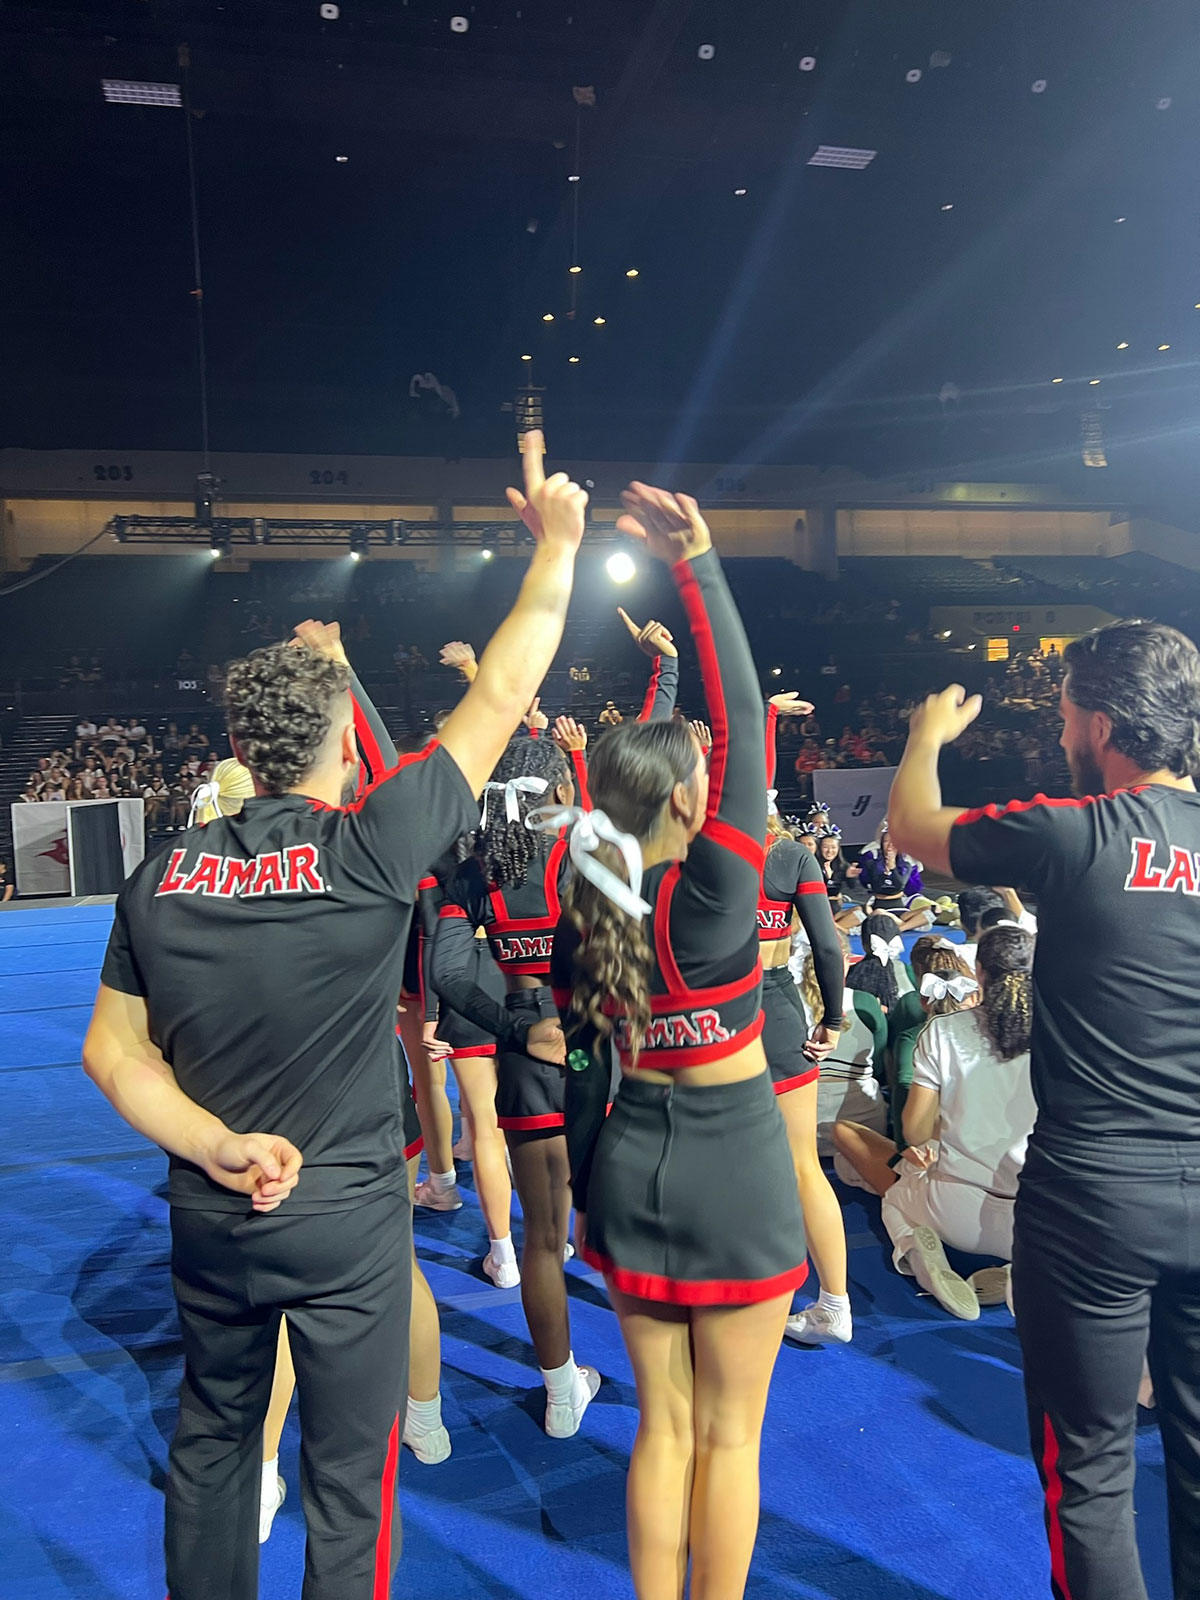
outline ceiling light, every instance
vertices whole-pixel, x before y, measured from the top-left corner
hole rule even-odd
[[[860,170],[865,169],[877,155],[877,151],[831,146],[821,144],[807,163],[810,166]]]
[[[114,80],[101,80],[105,100],[110,103],[179,107],[182,105],[180,88],[178,84]]]
[[[489,561],[493,559],[493,551],[489,548],[483,548],[480,553],[482,560]]]
[[[601,316],[599,316],[594,319],[594,325],[599,327],[600,326],[606,326],[606,319]]]
[[[450,30],[456,33],[464,34],[469,30],[469,21],[467,17],[460,15],[451,16],[450,23]]]
[[[735,189],[734,194],[739,197],[744,196],[748,193],[745,187]]]
[[[1127,220],[1125,216],[1119,216],[1114,219],[1117,224],[1123,224]]]
[[[1168,110],[1172,106],[1172,101],[1171,97],[1162,97],[1157,101],[1156,108],[1160,112]]]
[[[1157,347],[1160,352],[1166,351],[1170,349],[1170,345],[1167,343],[1162,343]]]
[[[639,277],[639,270],[635,268],[631,268],[626,271],[626,277],[632,279]]]
[[[580,359],[579,357],[573,355],[568,358],[569,364],[578,364]]]
[[[542,318],[543,322],[548,323],[553,322],[555,319],[553,313],[545,313]]]
[[[606,570],[610,578],[617,583],[627,583],[636,575],[637,568],[631,556],[625,552],[616,552],[606,560]]]
[[[1089,386],[1097,386],[1100,384],[1101,380],[1097,378],[1089,381]]]
[[[906,74],[906,81],[910,84],[915,84],[920,82],[923,75],[921,69],[913,69],[909,70]]]
[[[577,183],[581,181],[581,174],[570,174],[568,177],[568,182],[573,183]]]
[[[803,72],[812,72],[816,66],[816,57],[809,55],[800,59],[799,66],[799,70]]]
[[[348,162],[349,158],[347,155],[337,155],[334,160],[339,164],[344,164]]]
[[[532,361],[533,358],[531,354],[524,354],[520,357],[522,361]]]
[[[356,549],[350,551],[349,558],[351,561],[358,562],[362,559],[361,552]]]
[[[1194,309],[1200,311],[1200,303],[1196,303],[1194,307]]]
[[[340,14],[340,10],[338,4],[332,3],[322,3],[319,8],[320,15],[323,20],[334,21],[338,20]]]
[[[700,60],[708,61],[714,59],[715,55],[715,47],[711,44],[705,43],[698,47],[697,55]]]
[[[941,208],[942,212],[948,212],[953,210],[954,208],[952,203],[942,204]]]
[[[1117,344],[1116,348],[1120,351],[1125,350],[1129,348],[1128,342],[1122,341]]]
[[[1034,81],[1031,86],[1031,92],[1035,94],[1041,94],[1045,92],[1047,88],[1047,80],[1041,78]]]
[[[774,677],[778,677],[782,676],[782,667],[776,666],[771,669],[771,675]]]
[[[1064,379],[1061,377],[1055,377],[1050,381],[1054,384],[1060,384],[1064,382]]]
[[[577,275],[581,273],[583,269],[580,265],[571,265],[569,268],[569,273],[573,275]]]

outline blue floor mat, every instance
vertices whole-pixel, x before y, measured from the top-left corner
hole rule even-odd
[[[23,1600],[162,1600],[162,1486],[180,1359],[169,1278],[165,1159],[119,1121],[77,1067],[88,1005],[34,1012],[64,987],[91,1000],[107,922],[90,909],[21,914],[29,941],[0,944],[0,1068],[7,1140],[0,1171],[0,1533],[5,1569],[0,1591]],[[1034,1600],[1049,1593],[1039,1488],[1026,1448],[1018,1355],[1011,1319],[1003,1308],[986,1310],[977,1324],[956,1323],[891,1269],[877,1202],[855,1191],[843,1191],[857,1337],[847,1349],[807,1350],[784,1344],[775,1373],[763,1444],[763,1519],[747,1594],[754,1600]],[[487,1238],[465,1167],[462,1211],[417,1214],[417,1245],[443,1316],[443,1398],[455,1454],[442,1467],[424,1468],[403,1452],[404,1553],[393,1597],[629,1600],[623,1505],[625,1468],[637,1421],[632,1377],[600,1279],[576,1262],[569,1267],[574,1351],[606,1377],[576,1439],[551,1442],[541,1428],[542,1394],[517,1291],[497,1292],[478,1269]],[[293,1416],[280,1459],[292,1491],[263,1552],[261,1594],[279,1600],[298,1595],[304,1554]],[[1139,1435],[1138,1524],[1152,1600],[1169,1596],[1160,1441],[1152,1428]],[[89,966],[78,957],[98,923]]]

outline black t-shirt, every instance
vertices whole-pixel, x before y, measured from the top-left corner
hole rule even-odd
[[[1080,801],[1036,799],[962,814],[951,831],[950,856],[954,875],[966,883],[1011,883],[1036,893],[1039,925],[1034,971],[1034,1011],[1031,1060],[1040,1136],[1200,1138],[1200,809],[1200,795],[1159,784]]]
[[[298,795],[248,799],[241,813],[191,830],[132,874],[119,899],[101,980],[112,988],[146,997],[152,1037],[172,1067],[181,1090],[238,1132],[262,1131],[289,1137],[305,1156],[299,1184],[287,1201],[289,1212],[320,1212],[405,1186],[402,1094],[394,1025],[408,928],[420,878],[433,860],[478,819],[478,806],[457,765],[442,747],[432,743],[419,755],[405,758],[349,808],[332,808]],[[214,1184],[192,1164],[171,1158],[170,1203],[189,1208],[244,1210],[247,1199]]]

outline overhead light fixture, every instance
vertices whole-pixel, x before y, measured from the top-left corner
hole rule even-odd
[[[395,518],[391,522],[386,536],[386,543],[390,545],[402,544],[407,543],[409,532],[407,523],[403,519]]]
[[[573,355],[568,358],[569,364],[579,364],[580,359],[577,355]]]
[[[1162,97],[1157,102],[1156,109],[1161,112],[1168,110],[1172,106],[1172,101],[1171,97]]]
[[[350,559],[357,562],[369,553],[370,539],[369,532],[358,531],[350,533]]]
[[[481,559],[485,561],[492,561],[494,553],[491,548],[485,547],[480,551]]]
[[[1045,92],[1047,88],[1047,79],[1038,79],[1033,81],[1031,88],[1031,92],[1035,94],[1041,94]]]
[[[1200,303],[1196,303],[1194,307],[1194,309],[1200,311]]]
[[[1126,222],[1127,218],[1124,216],[1119,216],[1115,218],[1115,223],[1122,224]]]
[[[460,15],[455,15],[450,18],[450,30],[456,33],[465,34],[469,28],[469,21],[467,17]]]
[[[741,197],[747,195],[747,190],[744,188],[736,188],[734,192],[735,196]]]
[[[1127,341],[1122,341],[1117,344],[1116,348],[1120,351],[1127,350],[1129,346]]]
[[[1098,386],[1102,381],[1098,378],[1089,381],[1089,386]]]
[[[573,275],[577,275],[582,273],[582,266],[577,264],[569,266],[569,273]]]
[[[1170,349],[1170,345],[1167,343],[1162,343],[1157,347],[1160,352],[1164,352]]]
[[[709,61],[715,58],[715,46],[709,43],[703,43],[698,48],[697,55],[700,60]]]
[[[626,271],[626,278],[633,279],[639,277],[639,270],[635,268],[631,268]]]
[[[594,325],[600,327],[606,325],[606,318],[599,316],[594,319]]]
[[[771,669],[771,675],[777,678],[782,676],[782,666],[776,666]]]
[[[617,583],[627,583],[636,575],[637,568],[631,556],[625,552],[619,551],[610,556],[606,562],[606,571],[611,580]]]
[[[545,313],[542,318],[543,322],[550,323],[555,320],[553,313]]]
[[[799,62],[799,70],[803,72],[811,72],[815,70],[817,64],[816,57],[809,55],[801,58]]]
[[[941,212],[947,212],[952,211],[954,208],[953,203],[946,203],[941,206]]]
[[[523,361],[532,361],[533,358],[531,354],[522,354],[520,359]]]
[[[568,182],[573,183],[579,183],[581,180],[581,175],[573,173],[568,176]]]
[[[1059,377],[1055,377],[1051,379],[1052,384],[1060,384],[1064,382],[1064,380],[1060,375]]]
[[[864,170],[875,158],[878,151],[824,145],[820,145],[806,164],[816,167],[839,168],[854,170]]]
[[[349,158],[347,155],[337,155],[335,158],[336,163],[340,164],[344,164],[348,162]]]
[[[105,100],[110,103],[174,107],[179,108],[182,104],[180,86],[176,84],[104,79],[102,85]]]
[[[911,85],[915,85],[921,81],[923,74],[921,69],[914,68],[906,72],[906,81]]]

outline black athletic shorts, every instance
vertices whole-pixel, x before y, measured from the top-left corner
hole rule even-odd
[[[785,965],[764,971],[762,1005],[764,1022],[761,1036],[775,1093],[781,1095],[816,1081],[819,1075],[819,1065],[804,1054],[809,1031],[800,995],[790,969]]]
[[[767,1072],[748,1080],[710,1087],[686,1087],[625,1077],[599,1138],[587,1196],[585,1258],[621,1291],[635,1297],[671,1304],[733,1306],[763,1301],[790,1293],[807,1277],[806,1241],[792,1157]]]

